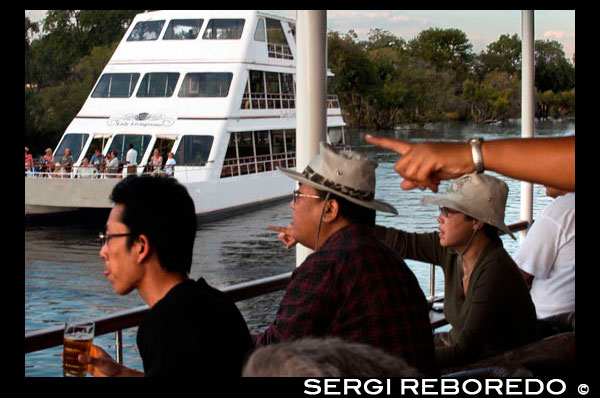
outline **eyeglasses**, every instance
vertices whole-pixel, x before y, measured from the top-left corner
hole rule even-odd
[[[440,214],[447,218],[448,216],[452,214],[459,213],[459,211],[450,209],[446,207],[440,206],[439,208]]]
[[[322,199],[321,196],[315,195],[303,194],[298,191],[300,190],[294,190],[293,193],[293,203],[296,204],[298,196],[299,197],[304,197],[318,199]]]
[[[102,246],[106,245],[106,244],[110,238],[121,237],[135,235],[132,233],[112,234],[107,234],[100,232],[98,236],[102,244]]]

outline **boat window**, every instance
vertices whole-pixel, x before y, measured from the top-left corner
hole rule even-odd
[[[214,138],[213,136],[203,135],[186,135],[181,138],[180,143],[175,154],[176,165],[195,166],[204,166],[208,160],[213,142]]]
[[[230,133],[230,138],[221,173],[221,178],[231,177],[240,175],[264,172],[274,170],[278,167],[295,167],[295,129],[285,130],[235,132]]]
[[[255,31],[254,40],[257,41],[264,42],[266,41],[265,26],[264,18],[259,18],[257,24],[256,30]]]
[[[163,37],[163,40],[189,40],[196,39],[200,31],[204,19],[174,19],[176,20],[171,20],[169,24]]]
[[[219,40],[226,39],[240,39],[242,34],[245,21],[244,19],[211,19],[208,23],[202,39],[215,39]]]
[[[268,56],[274,58],[293,59],[293,57],[282,27],[281,21],[270,18],[266,18],[266,25],[268,48]]]
[[[267,92],[267,107],[270,109],[277,109],[281,108],[281,99],[279,87],[279,73],[273,72],[265,72],[265,76]]]
[[[76,162],[81,154],[84,147],[89,137],[89,134],[79,133],[74,134],[68,134],[63,137],[59,145],[54,154],[54,156],[57,162],[64,156],[65,150],[67,148],[69,148],[74,162]]]
[[[157,21],[142,21],[137,23],[131,33],[127,40],[128,41],[140,41],[157,40],[164,24],[165,20],[161,20]]]
[[[231,73],[205,72],[207,73],[190,73],[186,74],[183,82],[178,94],[178,97],[227,97],[231,83],[233,74]]]
[[[249,70],[250,89],[251,97],[252,98],[251,105],[252,109],[266,109],[266,103],[265,86],[263,72],[261,71]]]
[[[118,154],[117,156],[120,161],[125,161],[126,157],[126,154],[128,150],[129,144],[133,144],[134,148],[137,152],[137,164],[139,165],[142,158],[149,144],[151,139],[151,135],[130,135],[118,134],[114,136],[114,137],[109,148],[109,151],[117,150]]]
[[[173,93],[179,77],[179,73],[163,73],[156,72],[154,73],[149,73],[145,74],[136,95],[138,97],[170,97]]]
[[[295,108],[294,83],[293,75],[286,73],[267,72],[251,70],[249,72],[249,81],[246,86],[241,105],[241,109],[266,109]]]
[[[293,75],[286,73],[281,73],[280,76],[281,87],[282,105],[283,108],[295,108],[295,99]]]
[[[127,98],[131,96],[139,78],[140,74],[138,73],[107,73],[102,75],[91,96],[94,98]]]

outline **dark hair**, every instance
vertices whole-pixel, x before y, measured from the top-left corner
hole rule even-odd
[[[496,239],[500,240],[500,230],[496,227],[492,225],[487,223],[483,223],[483,225],[482,229],[486,237],[491,241],[495,241]],[[460,213],[463,214],[467,219],[472,220],[477,219],[464,213]]]
[[[492,225],[485,223],[484,222],[483,230],[486,236],[492,241],[499,239],[500,239],[499,234],[500,236],[500,230],[496,227]]]
[[[374,227],[376,218],[376,211],[354,203],[331,192],[329,199],[334,199],[338,202],[340,215],[349,222],[355,224],[362,224]],[[317,190],[319,196],[325,198],[327,192]]]
[[[125,178],[114,187],[110,198],[114,203],[123,204],[124,208],[121,221],[129,228],[133,235],[128,238],[127,245],[131,247],[134,238],[142,234],[147,236],[153,249],[156,250],[161,266],[169,272],[189,273],[191,268],[193,247],[196,233],[197,222],[194,203],[186,188],[173,178],[159,175],[145,175],[139,176],[133,175]]]

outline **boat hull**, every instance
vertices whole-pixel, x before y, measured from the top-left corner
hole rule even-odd
[[[222,215],[239,213],[254,207],[289,198],[295,186],[294,181],[275,171],[263,173],[194,182],[181,182],[187,189],[194,201],[197,217],[202,218],[209,218]],[[25,178],[25,215],[30,216],[47,214],[72,212],[82,209],[93,209],[112,208],[112,203],[109,198],[113,188],[121,179],[77,179]]]

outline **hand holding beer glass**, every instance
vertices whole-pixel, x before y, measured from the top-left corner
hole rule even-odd
[[[63,376],[68,377],[84,377],[87,373],[87,365],[80,363],[78,359],[79,354],[84,354],[89,355],[90,350],[95,332],[95,322],[85,319],[71,319],[67,321],[64,333],[63,364]]]

